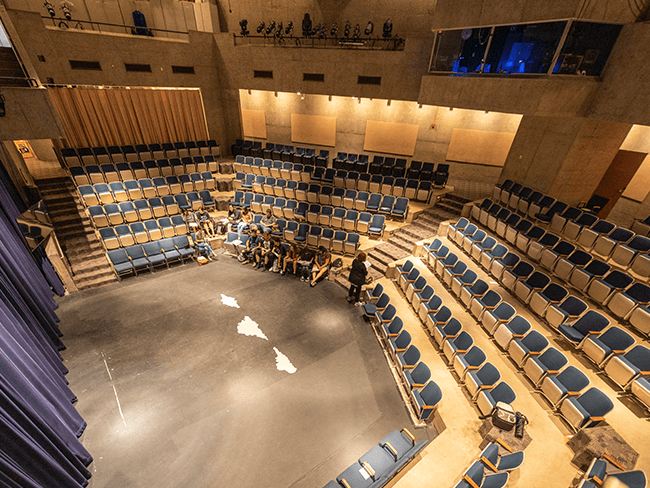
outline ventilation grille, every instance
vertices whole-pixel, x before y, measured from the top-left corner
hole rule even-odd
[[[102,69],[99,61],[89,61],[69,60],[70,65],[71,69],[78,70],[90,70],[101,71]]]
[[[264,78],[273,79],[273,71],[254,70],[254,78]]]
[[[125,68],[127,72],[147,72],[151,73],[152,72],[151,67],[149,64],[133,64],[125,63]]]
[[[195,74],[194,66],[173,66],[172,64],[172,73],[179,74]]]
[[[305,81],[324,82],[324,74],[314,73],[303,73],[303,81]]]
[[[358,84],[373,85],[381,85],[381,77],[377,76],[358,76]]]

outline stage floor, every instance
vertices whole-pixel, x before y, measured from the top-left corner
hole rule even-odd
[[[57,311],[67,350],[63,352],[71,388],[78,396],[77,408],[88,424],[81,441],[94,457],[90,487],[285,487],[321,487],[336,476],[392,430],[408,426],[418,440],[435,438],[434,428],[414,429],[375,334],[362,317],[361,309],[345,302],[346,291],[326,280],[313,288],[296,278],[254,270],[225,255],[201,268],[194,263],[63,297]]]

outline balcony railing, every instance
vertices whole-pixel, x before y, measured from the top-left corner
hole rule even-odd
[[[65,18],[42,16],[46,26],[51,27],[57,27],[62,30],[75,30],[96,32],[104,34],[119,35],[127,35],[137,37],[145,37],[157,39],[171,39],[188,41],[189,37],[188,32],[154,28],[125,25],[73,19],[71,20]]]
[[[234,34],[233,36],[235,46],[248,45],[293,48],[349,49],[366,50],[403,51],[405,47],[405,39],[397,37],[383,38],[373,37],[346,38],[325,36],[326,37],[314,36],[308,37],[264,35],[253,35],[245,36]]]

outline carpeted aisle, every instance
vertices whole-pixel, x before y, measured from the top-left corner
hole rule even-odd
[[[95,458],[91,487],[269,487],[319,487],[331,480],[392,429],[408,426],[419,439],[436,437],[435,429],[414,429],[372,329],[361,319],[361,310],[346,303],[344,289],[325,281],[313,289],[299,279],[251,269],[224,255],[218,260],[200,268],[193,263],[62,298],[58,312],[67,349],[63,354],[70,371],[67,378],[79,399],[77,407],[89,424],[82,441]]]

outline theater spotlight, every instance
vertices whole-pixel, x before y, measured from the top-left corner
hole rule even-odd
[[[56,12],[54,7],[49,1],[45,1],[44,5],[47,10],[49,15],[53,18],[56,17]]]
[[[374,28],[374,26],[373,22],[369,21],[366,27],[364,32],[366,36],[370,36],[373,32]]]
[[[280,22],[277,27],[276,34],[275,32],[275,37],[281,39],[283,36],[283,30],[284,30],[282,21]]]
[[[275,21],[271,21],[271,22],[266,29],[265,34],[267,35],[271,35],[274,31],[276,27]]]
[[[337,24],[335,22],[332,26],[330,33],[331,38],[332,37],[336,37],[338,33],[339,28]]]
[[[64,0],[61,4],[61,9],[65,17],[68,21],[72,20],[71,10],[70,7],[73,4],[67,5],[69,4],[65,1]]]
[[[360,36],[360,25],[358,24],[356,24],[354,31],[353,38],[354,40],[358,40]]]
[[[249,31],[247,27],[248,22],[246,19],[242,19],[239,23],[241,31],[240,34],[242,36],[248,36],[250,32]]]
[[[386,40],[392,36],[392,32],[393,26],[391,19],[387,19],[383,26],[383,36]]]
[[[257,33],[260,34],[263,32],[266,26],[264,21],[261,21],[258,25],[256,31],[257,29]]]
[[[312,22],[308,13],[306,13],[302,21],[302,31],[303,37],[310,37],[312,34]]]
[[[294,35],[293,34],[294,26],[293,21],[289,21],[286,28],[285,29],[285,35],[290,36]]]
[[[349,38],[352,27],[350,22],[349,20],[345,22],[344,33],[343,37],[345,38]]]

